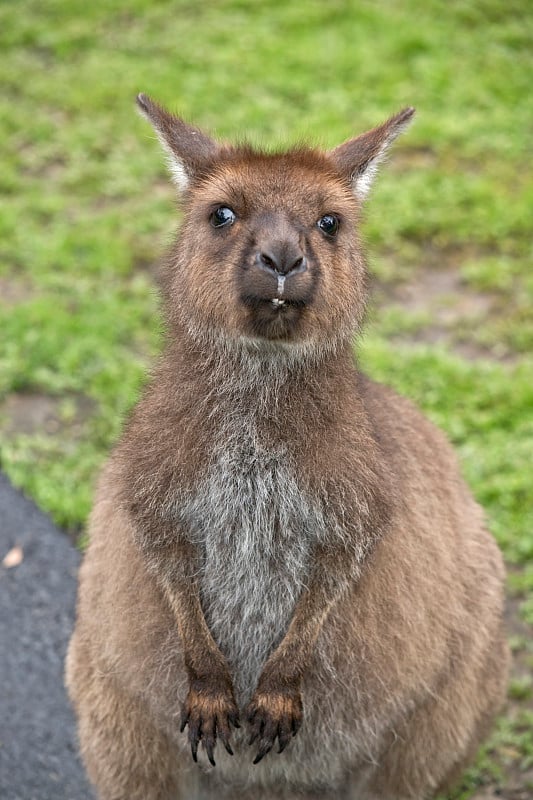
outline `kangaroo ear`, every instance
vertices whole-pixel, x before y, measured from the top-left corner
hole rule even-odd
[[[141,114],[147,118],[154,128],[167,157],[168,165],[174,181],[181,191],[185,190],[193,178],[202,172],[206,165],[216,154],[219,148],[215,141],[198,129],[188,124],[178,117],[168,112],[144,94],[139,94],[136,99]]]
[[[405,129],[409,124],[415,112],[414,108],[409,107],[403,110],[378,127],[373,129],[345,142],[328,153],[335,163],[337,168],[348,180],[355,195],[362,200],[366,198],[376,174],[379,163],[383,160],[391,144]]]

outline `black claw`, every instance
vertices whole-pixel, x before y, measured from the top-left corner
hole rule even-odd
[[[216,741],[217,739],[214,727],[209,721],[208,725],[208,729],[203,731],[202,745],[206,752],[209,761],[212,766],[216,766],[214,758],[214,752],[216,745]]]
[[[231,730],[230,723],[234,724],[237,717],[237,712],[227,714],[227,718],[223,717],[221,723],[217,722],[217,731],[218,737],[222,742],[228,754],[233,756],[234,754],[230,744]]]
[[[228,716],[228,718],[230,723],[236,728],[240,728],[240,725],[239,718],[237,713],[233,713]]]
[[[278,734],[279,746],[278,753],[282,753],[285,749],[289,743],[291,738],[291,722],[288,717],[284,717],[283,721],[279,724],[278,729]]]
[[[265,721],[256,715],[254,715],[255,721],[253,724],[250,738],[248,744],[249,746],[253,744],[258,738],[263,736],[265,725]]]
[[[227,740],[227,739],[220,736],[220,740],[221,739],[224,746],[229,755],[233,756],[234,754],[233,750],[232,750],[231,746]]]
[[[267,745],[262,747],[258,752],[253,762],[254,765],[258,764],[268,753],[272,749],[273,741]]]
[[[254,743],[258,738],[262,738],[263,736],[265,724],[263,720],[259,723],[256,723],[255,727],[252,733],[252,736],[249,742],[250,745]]]
[[[180,720],[180,732],[183,732],[187,724],[189,716],[190,715],[184,711],[186,710],[182,710]]]
[[[193,759],[197,764],[198,761],[197,753],[199,743],[202,737],[201,722],[192,722],[189,718],[189,731],[188,735],[191,746],[191,751]]]
[[[214,759],[214,751],[216,744],[216,738],[210,734],[206,737],[203,738],[202,743],[207,755],[208,759],[212,766],[216,766]]]

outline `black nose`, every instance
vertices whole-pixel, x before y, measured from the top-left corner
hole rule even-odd
[[[299,249],[293,246],[283,246],[283,243],[279,247],[273,246],[258,253],[257,258],[258,266],[277,275],[282,275],[287,276],[292,273],[303,272],[307,268],[306,263],[306,259]]]

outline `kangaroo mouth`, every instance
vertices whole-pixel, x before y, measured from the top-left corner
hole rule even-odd
[[[242,295],[241,300],[248,312],[248,324],[250,331],[253,335],[272,339],[282,339],[289,340],[294,338],[308,304],[306,300],[299,298],[262,297],[255,295]]]

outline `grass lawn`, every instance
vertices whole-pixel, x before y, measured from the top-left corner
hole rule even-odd
[[[461,800],[494,796],[523,800],[533,795],[533,413],[533,286],[531,220],[533,189],[530,170],[533,15],[528,0],[409,0],[284,2],[119,0],[22,0],[0,4],[0,198],[0,466],[64,528],[79,534],[89,509],[94,478],[136,397],[160,340],[154,268],[176,225],[173,191],[150,127],[134,113],[134,95],[142,90],[219,136],[277,146],[305,140],[328,147],[379,122],[404,105],[416,105],[419,116],[382,171],[369,205],[365,231],[374,279],[374,303],[360,356],[367,371],[415,399],[448,434],[458,449],[467,478],[484,508],[509,565],[509,631],[516,660],[506,712],[455,796]]]

